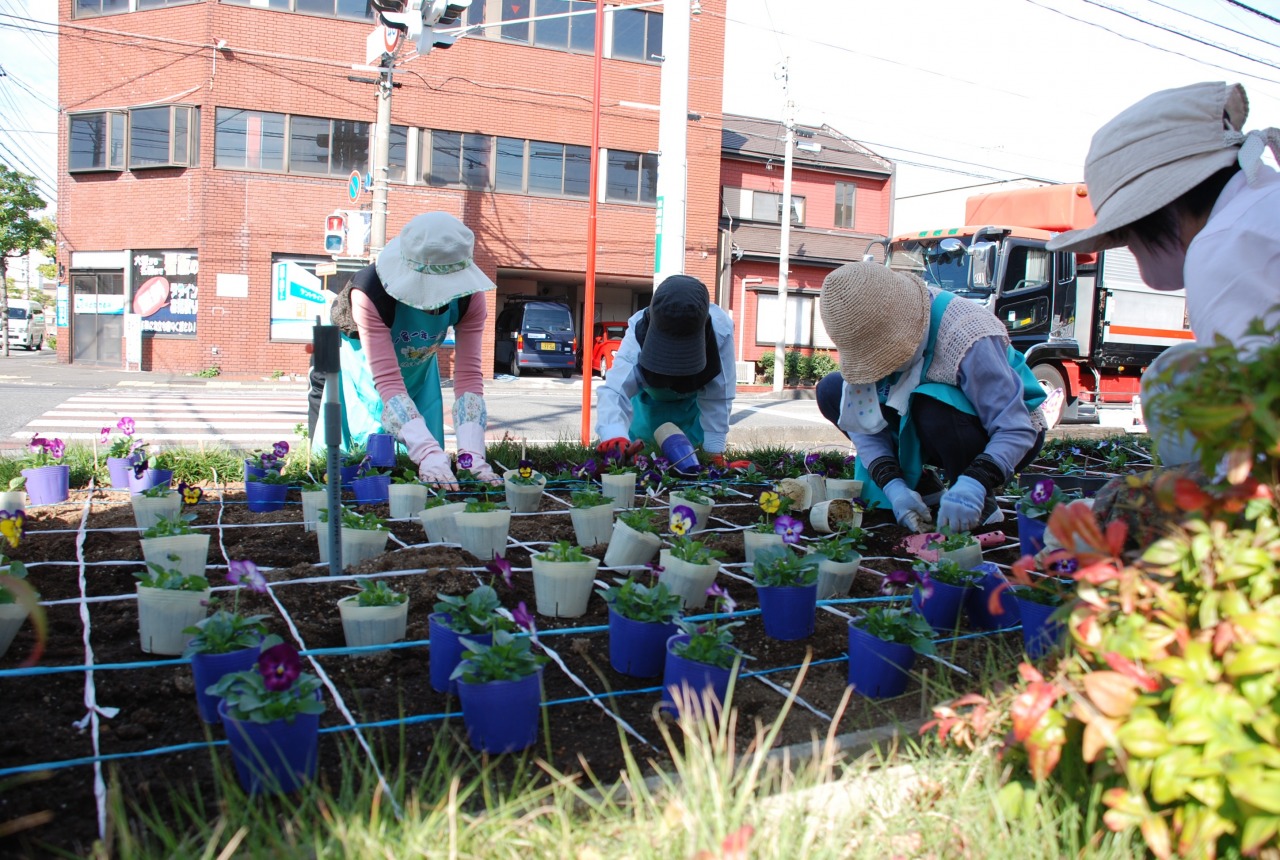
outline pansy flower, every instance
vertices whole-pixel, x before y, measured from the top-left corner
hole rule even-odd
[[[774,531],[783,538],[784,543],[789,545],[797,543],[804,529],[802,521],[784,514],[778,516],[774,523]]]
[[[230,560],[228,567],[227,580],[233,584],[242,585],[257,593],[267,593],[267,582],[264,576],[253,561],[246,559],[244,560]]]
[[[531,633],[535,632],[536,624],[533,615],[530,613],[525,602],[521,601],[512,613],[512,617],[515,624]]]
[[[692,530],[696,522],[696,515],[693,509],[685,505],[678,505],[670,512],[670,531],[676,535],[683,537]]]
[[[919,586],[922,596],[926,600],[932,597],[934,590],[932,580],[924,573],[919,573],[913,570],[903,570],[899,569],[886,574],[882,589],[883,593],[892,593],[894,587]]]
[[[810,452],[804,456],[804,465],[807,471],[813,471],[814,467],[818,464],[821,458],[820,454],[816,452]]]
[[[102,427],[100,431],[100,444],[108,444],[110,440],[111,427]]]
[[[116,426],[125,436],[132,436],[135,431],[135,422],[131,417],[125,416],[120,419]]]
[[[715,583],[707,588],[705,593],[719,603],[721,611],[727,613],[732,613],[736,607],[736,603],[723,586],[718,583]]]
[[[775,514],[779,511],[781,504],[780,498],[776,492],[769,491],[765,491],[761,493],[759,500],[759,505],[762,511],[767,514]]]
[[[278,692],[288,690],[301,674],[302,666],[300,658],[296,650],[286,642],[263,651],[258,660],[258,670],[264,679],[264,685],[269,691]]]
[[[202,489],[197,486],[192,486],[182,481],[178,486],[183,505],[193,505],[198,504],[202,497],[203,493]]]
[[[276,458],[282,458],[286,456],[290,449],[288,442],[282,440],[273,444],[273,452]]]
[[[665,567],[657,561],[650,561],[645,566],[649,571],[652,577],[655,579],[659,578],[665,571]]]
[[[659,456],[655,456],[652,461],[652,465],[653,469],[659,472],[665,472],[669,470],[671,464],[667,458]]]
[[[574,477],[580,479],[588,480],[596,476],[599,470],[595,459],[591,458],[575,469],[573,473]]]
[[[142,479],[149,468],[149,462],[147,458],[135,458],[135,459],[132,465],[133,472],[136,479]]]
[[[21,509],[13,511],[0,510],[0,534],[8,543],[11,549],[16,549],[25,533],[25,512]]]
[[[1051,478],[1042,478],[1035,482],[1031,491],[1030,497],[1033,502],[1037,504],[1043,504],[1048,501],[1053,496],[1054,483]]]
[[[490,562],[485,565],[486,570],[497,577],[501,577],[507,587],[512,589],[513,585],[513,569],[511,563],[501,555],[497,555]]]
[[[45,439],[34,434],[28,445],[30,452],[34,454],[42,451],[48,446],[48,440]]]
[[[633,463],[636,468],[642,471],[649,469],[650,465],[650,458],[644,454],[637,454],[634,458]]]
[[[47,449],[49,454],[55,459],[60,459],[63,455],[65,451],[65,443],[60,438],[55,438],[48,443]]]
[[[459,469],[466,470],[470,470],[473,465],[474,459],[472,454],[464,451],[458,454],[457,463]]]
[[[533,470],[533,462],[527,459],[521,459],[518,464],[517,473],[521,479],[528,479],[532,476]]]

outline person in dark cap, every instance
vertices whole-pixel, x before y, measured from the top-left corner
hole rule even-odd
[[[624,454],[636,441],[654,445],[654,431],[665,423],[676,424],[694,446],[722,462],[726,443],[732,403],[736,393],[732,319],[722,309],[711,303],[706,285],[691,276],[677,275],[665,279],[655,290],[649,307],[634,314],[603,385],[598,392],[597,432],[600,452]]]

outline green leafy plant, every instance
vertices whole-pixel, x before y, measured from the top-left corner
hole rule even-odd
[[[693,486],[686,486],[673,493],[686,501],[702,505],[711,505],[714,503],[711,495],[701,487]]]
[[[255,476],[251,475],[246,478],[246,483],[258,483],[268,485],[289,485],[293,483],[292,478],[279,471],[267,470],[264,474]]]
[[[934,631],[926,619],[921,615],[909,609],[880,606],[871,606],[864,611],[863,615],[851,623],[873,637],[889,642],[907,645],[920,654],[931,655],[937,652],[933,641]]]
[[[15,580],[27,580],[27,571],[22,561],[5,559],[4,553],[0,553],[0,574]],[[12,589],[0,583],[0,605],[17,603],[17,596]]]
[[[194,513],[181,513],[173,517],[160,517],[155,524],[143,532],[143,538],[147,539],[169,537],[183,535],[196,534],[196,529],[191,525],[197,517]]]
[[[347,528],[365,531],[382,531],[387,529],[384,519],[380,517],[373,511],[359,512],[347,507],[343,506],[341,514],[341,524],[343,528]]]
[[[612,504],[613,500],[593,487],[571,490],[571,506],[575,508],[589,508]]]
[[[690,637],[687,641],[676,643],[672,649],[673,653],[686,659],[729,670],[736,660],[746,658],[733,644],[733,629],[743,625],[742,621],[716,618],[694,621],[681,618],[676,621],[681,630]],[[707,594],[712,598],[715,613],[730,616],[737,606],[721,585],[715,584],[707,589]]]
[[[549,562],[584,562],[591,559],[585,554],[581,547],[563,539],[550,545],[544,550],[533,557]]]
[[[674,536],[671,549],[672,556],[692,564],[707,564],[726,555],[723,551],[709,547],[701,541],[695,540],[688,535],[695,523],[695,515],[692,509],[684,505],[677,505],[671,510],[669,527]]]
[[[961,567],[959,563],[949,558],[940,558],[935,561],[919,559],[913,564],[913,569],[923,578],[958,587],[970,587],[975,585],[984,575],[981,570],[968,570]]]
[[[404,469],[398,474],[393,474],[391,480],[392,484],[401,485],[410,485],[419,483],[417,473],[411,469]]]
[[[752,525],[752,530],[763,533],[774,533],[776,518],[783,515],[787,515],[792,505],[792,499],[771,490],[766,490],[761,492],[758,503],[762,513],[756,523]]]
[[[492,501],[488,496],[487,492],[481,497],[468,497],[465,501],[464,513],[479,513],[496,511],[505,507],[504,503]]]
[[[149,562],[145,571],[133,574],[142,587],[168,590],[203,591],[209,588],[209,583],[206,577],[199,575],[187,575],[174,568],[167,568],[155,562]],[[176,563],[179,559],[176,555],[170,555],[169,560]]]
[[[214,378],[220,375],[220,366],[215,364],[194,373],[192,375],[199,378]]]
[[[683,597],[670,592],[665,584],[658,578],[649,586],[634,578],[615,580],[615,585],[596,589],[598,593],[613,610],[624,618],[639,622],[670,624],[679,616],[683,605]],[[651,566],[650,570],[657,576],[657,569]]]
[[[464,637],[461,641],[465,649],[461,656],[461,661],[451,675],[451,679],[470,684],[477,684],[495,681],[518,680],[533,674],[548,661],[548,657],[533,652],[530,638],[526,636],[517,636],[505,630],[493,630],[492,644],[487,645]]]
[[[226,580],[236,586],[234,602],[230,610],[220,608],[193,626],[182,631],[192,637],[188,642],[184,655],[189,656],[195,653],[222,654],[254,647],[271,648],[282,641],[279,637],[268,633],[264,623],[268,615],[241,616],[238,607],[241,591],[245,588],[258,593],[266,593],[268,589],[265,577],[251,560],[230,560]],[[210,606],[219,604],[218,597],[210,597]]]
[[[926,544],[927,548],[949,553],[977,543],[977,539],[972,536],[969,532],[965,531],[952,532],[949,528],[943,528],[938,532],[932,533]]]
[[[797,552],[788,546],[773,546],[760,549],[756,552],[752,568],[756,586],[781,587],[808,586],[816,583],[818,576],[818,562],[811,557]]]
[[[1020,510],[1026,517],[1043,518],[1052,512],[1058,505],[1071,500],[1070,496],[1057,486],[1051,478],[1046,477],[1037,479],[1022,495],[1019,505]]]
[[[444,493],[429,493],[424,503],[424,509],[429,509],[453,503],[453,500],[449,499]]]
[[[483,583],[464,597],[439,594],[433,608],[436,613],[446,613],[449,617],[443,625],[457,633],[465,635],[481,635],[497,630],[514,630],[511,621],[497,611],[501,604],[493,587]]]
[[[166,484],[159,484],[142,491],[141,495],[147,498],[166,498],[175,491]]]
[[[348,467],[361,465],[367,457],[367,452],[364,444],[357,444],[351,446],[343,456],[342,461],[342,465]]]
[[[254,669],[226,675],[208,689],[207,693],[225,699],[227,714],[234,719],[263,724],[281,720],[291,724],[299,714],[318,714],[324,711],[325,705],[318,695],[323,683],[315,675],[302,671],[301,660],[296,650],[285,642],[263,650]]]
[[[545,477],[539,472],[534,469],[532,461],[527,459],[520,459],[516,470],[510,470],[504,474],[504,478],[513,484],[525,486],[536,486],[545,482]]]
[[[367,579],[359,581],[360,590],[357,596],[356,603],[362,607],[395,606],[408,602],[408,595],[396,591],[390,588],[385,581],[372,581]]]
[[[26,477],[20,474],[12,479],[8,482],[8,490],[13,491],[21,490],[25,487],[26,481]]]
[[[113,428],[109,426],[102,427],[100,433],[99,444],[108,446],[107,456],[113,458],[125,458],[131,456],[135,451],[145,448],[145,443],[135,436],[136,425],[132,417],[124,416],[119,419],[114,429],[118,430],[120,435],[112,438],[111,432]]]
[[[61,460],[65,452],[65,445],[60,438],[48,439],[34,435],[27,445],[28,454],[20,460],[26,468],[41,468],[46,466],[55,465]]]
[[[660,518],[657,512],[644,508],[632,508],[618,512],[617,519],[635,531],[643,533],[658,534],[661,526]]]
[[[850,529],[833,533],[810,544],[813,557],[829,560],[836,563],[849,563],[866,551],[867,532],[858,526]]]
[[[849,480],[857,479],[856,470],[857,459],[856,455],[849,455],[841,459],[838,465],[828,469],[828,476],[835,478]]]

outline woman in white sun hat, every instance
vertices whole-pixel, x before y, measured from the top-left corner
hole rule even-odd
[[[1194,359],[1196,348],[1224,337],[1245,355],[1280,331],[1280,174],[1260,161],[1266,149],[1280,156],[1280,131],[1274,128],[1241,132],[1248,114],[1248,101],[1243,86],[1209,81],[1151,94],[1116,116],[1095,134],[1083,169],[1097,223],[1090,227],[1061,234],[1047,244],[1051,251],[1089,252],[1127,245],[1136,257],[1144,281],[1156,290],[1185,290],[1189,322],[1197,342],[1167,349],[1149,368],[1143,382],[1143,402],[1150,403],[1151,381],[1166,369]],[[1191,461],[1194,452],[1187,440],[1168,431],[1166,422],[1148,408],[1145,417],[1163,463],[1176,464]],[[1248,334],[1251,320],[1260,316],[1269,335]]]
[[[404,444],[423,481],[456,490],[457,480],[444,446],[443,405],[437,353],[451,326],[455,333],[453,423],[461,466],[491,484],[500,482],[484,459],[487,412],[483,395],[481,348],[488,310],[482,293],[496,287],[473,261],[474,233],[448,213],[432,212],[416,216],[379,254],[375,263],[357,272],[351,279],[350,312],[356,331],[344,331],[341,338],[342,449],[365,443],[370,433],[392,433]],[[319,424],[312,450],[324,450],[323,422]]]

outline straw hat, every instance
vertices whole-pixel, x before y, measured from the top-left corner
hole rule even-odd
[[[442,307],[457,298],[497,288],[472,260],[474,244],[474,233],[453,216],[443,212],[430,212],[413,217],[397,237],[389,241],[376,259],[376,270],[386,292],[398,301],[422,310],[431,310]]]
[[[1084,167],[1085,179],[1097,222],[1089,228],[1070,231],[1052,239],[1047,246],[1052,251],[1086,252],[1118,247],[1129,240],[1119,231],[1179,198],[1215,173],[1235,163],[1245,136],[1240,132],[1248,113],[1248,102],[1243,86],[1220,82],[1207,82],[1153,93],[1122,112],[1095,133]]]
[[[911,358],[927,332],[931,303],[930,293],[922,280],[911,274],[892,271],[880,263],[849,263],[829,273],[824,280],[821,295],[821,317],[827,333],[839,350],[841,372],[845,381],[856,384],[875,382],[897,369]]]

